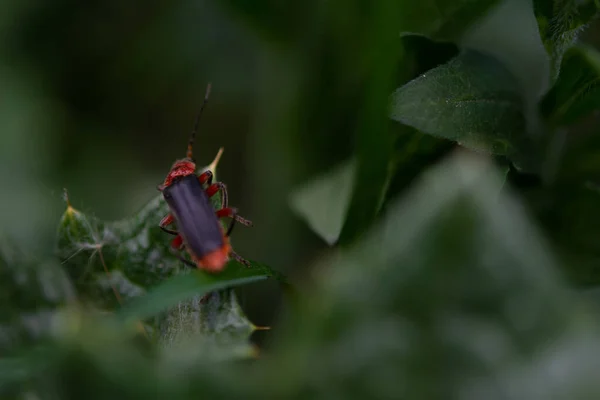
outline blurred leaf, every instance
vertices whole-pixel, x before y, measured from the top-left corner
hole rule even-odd
[[[75,301],[75,292],[64,270],[54,262],[50,261],[41,262],[32,258],[20,250],[13,242],[3,235],[0,235],[0,355],[6,353],[48,337],[57,311],[59,308]]]
[[[230,261],[225,270],[218,274],[212,274],[199,270],[190,271],[186,273],[182,272],[176,276],[153,288],[145,295],[133,300],[117,313],[123,319],[143,319],[157,314],[169,307],[175,306],[182,301],[194,297],[201,297],[207,293],[274,277],[285,283],[283,277],[266,266],[255,262],[251,262],[251,267],[246,267],[234,261]]]
[[[600,136],[598,132],[598,116],[596,112],[583,118],[584,109],[593,106],[594,100],[580,92],[570,93],[566,89],[577,90],[571,85],[585,82],[591,78],[594,53],[588,53],[586,48],[578,47],[567,52],[564,63],[565,67],[556,85],[542,103],[542,110],[547,111],[555,104],[559,112],[550,118],[550,122],[557,124],[548,153],[547,172],[545,179],[533,179],[516,174],[511,175],[511,182],[521,193],[523,199],[552,242],[553,247],[561,259],[564,273],[567,278],[578,286],[591,286],[600,284],[600,253],[598,245],[600,238],[600,194],[596,189],[600,181]],[[592,93],[596,90],[594,82],[589,80],[588,90]],[[580,116],[574,124],[565,123],[578,115]],[[590,56],[586,67],[578,61],[583,61]],[[569,104],[562,112],[560,104]],[[581,69],[578,73],[574,68],[578,63]]]
[[[566,52],[562,62],[561,72],[555,84],[542,100],[541,105],[542,112],[553,126],[563,126],[572,124],[582,117],[600,108],[600,55],[594,48],[579,45],[571,48]]]
[[[403,50],[396,39],[397,26],[396,15],[402,9],[396,1],[372,2],[373,8],[368,24],[368,36],[366,40],[367,45],[363,48],[368,67],[365,93],[358,121],[354,155],[356,164],[351,197],[339,238],[340,245],[347,245],[360,237],[373,221],[383,204],[391,176],[394,137],[385,114],[387,102],[387,94],[395,84]]]
[[[600,135],[594,123],[588,129],[583,129],[577,130],[576,126],[565,130],[558,131],[563,134],[564,139],[557,172],[554,180],[555,185],[559,183],[566,184],[575,184],[582,187],[592,183],[598,182],[600,178]]]
[[[241,0],[227,0],[221,4],[234,12],[257,31],[267,37],[272,41],[279,42],[287,42],[296,38],[298,34],[302,33],[305,28],[306,19],[311,16],[310,11],[315,8],[316,3],[312,4],[305,2],[282,2],[275,0],[255,0],[251,1]]]
[[[404,32],[424,34],[437,39],[457,39],[475,21],[482,16],[491,8],[498,3],[498,0],[457,0],[441,2],[434,0],[424,0],[419,2],[409,1],[400,1],[397,6],[389,5],[390,15],[396,22],[396,29]],[[318,13],[312,14],[306,10],[313,10],[322,11],[317,3],[295,2],[282,3],[271,0],[259,0],[251,2],[240,0],[228,0],[225,4],[248,22],[258,31],[267,35],[270,39],[279,41],[295,39],[306,31],[306,27],[313,23],[313,19],[319,20],[322,15]],[[337,8],[344,6],[344,15],[352,15],[356,8],[364,11],[358,15],[368,16],[368,8],[363,4],[356,2],[340,2],[336,4]],[[330,21],[334,26],[336,21]]]
[[[120,305],[145,294],[151,288],[168,278],[184,272],[189,272],[189,268],[170,252],[171,236],[164,233],[158,226],[160,219],[170,211],[161,195],[157,195],[137,214],[129,218],[115,222],[105,222],[76,210],[69,203],[59,226],[57,252],[73,281],[81,299],[99,309],[111,311],[117,309]],[[198,312],[200,296],[215,290],[222,290],[218,298],[227,299],[227,304],[223,304],[222,310],[231,309],[236,300],[228,291],[233,286],[278,275],[266,266],[254,262],[251,269],[230,261],[223,273],[212,275],[203,271],[196,271],[192,275],[180,276],[156,288],[156,292],[127,308],[125,316],[148,318],[168,307],[176,306],[179,318],[188,318],[196,322],[198,326],[180,325],[170,326],[176,321],[172,318],[160,319],[156,327],[158,335],[174,336],[174,330],[186,328],[192,331],[179,333],[186,335],[206,328],[206,321],[212,318],[220,318],[220,313],[212,313],[210,317],[200,320],[194,317]],[[219,154],[210,167],[215,172]],[[220,203],[218,194],[212,199],[213,203]],[[245,319],[240,310],[239,320]]]
[[[172,357],[167,351],[149,356],[132,343],[129,337],[123,335],[122,326],[107,323],[106,319],[98,320],[81,315],[79,330],[59,341],[39,348],[34,348],[9,359],[0,359],[0,370],[4,373],[0,384],[7,383],[13,387],[0,386],[0,392],[11,396],[2,398],[77,399],[104,399],[111,398],[144,399],[152,398],[185,399],[197,399],[200,392],[204,396],[227,399],[244,398],[249,389],[239,384],[232,385],[230,378],[235,371],[232,364],[226,364],[198,352],[196,348],[189,348],[186,357]],[[15,383],[22,383],[22,389],[19,396],[13,390]]]
[[[591,189],[582,183],[572,182],[560,182],[548,187],[538,187],[525,191],[524,195],[552,242],[556,252],[561,257],[565,276],[572,282],[579,286],[592,286],[600,284],[600,249],[598,245],[600,241],[600,193]]]
[[[584,28],[598,13],[598,3],[594,0],[533,0],[534,9],[540,32],[541,37],[549,57],[551,70],[551,82],[553,82],[558,78],[562,60],[564,54],[575,42],[579,34]]]
[[[400,11],[399,15],[399,25],[404,32],[417,33],[421,33],[436,39],[456,40],[473,23],[499,2],[498,0],[484,0],[480,1],[466,0],[439,1],[434,0],[417,1],[405,1]]]
[[[61,355],[58,346],[43,344],[20,349],[14,352],[9,356],[0,357],[0,395],[3,398],[27,398],[27,394],[32,391],[30,386],[32,382],[36,377],[41,376],[49,370]]]
[[[276,397],[283,398],[550,398],[591,398],[600,390],[593,372],[581,374],[584,368],[562,368],[552,380],[548,368],[564,361],[571,365],[593,365],[600,354],[597,326],[557,280],[556,267],[547,248],[518,205],[504,191],[498,195],[504,181],[491,164],[469,157],[454,157],[437,166],[422,179],[410,194],[389,208],[386,218],[356,248],[343,252],[320,276],[318,289],[305,301],[297,316],[293,317],[273,353],[263,377]],[[591,353],[580,351],[587,346]]]
[[[520,160],[525,143],[527,142],[522,100],[517,82],[507,69],[492,57],[476,51],[466,51],[448,63],[433,69],[396,90],[392,96],[391,118],[415,128],[425,133],[452,140],[467,148],[499,155],[514,156]]]
[[[412,128],[394,121],[390,120],[390,124],[394,125],[394,129],[396,136],[396,140],[394,146],[393,175],[389,190],[387,194],[388,202],[393,200],[397,196],[405,192],[411,185],[415,179],[431,165],[438,161],[457,146],[453,143],[446,140],[422,133]]]
[[[413,78],[429,70],[446,63],[450,60],[458,55],[459,51],[458,46],[453,42],[436,41],[432,40],[425,36],[417,34],[407,34],[401,34],[401,41],[405,52],[404,63],[408,63],[412,64],[411,72],[415,74]]]
[[[290,206],[297,215],[305,220],[313,231],[331,245],[336,243],[343,225],[352,192],[352,182],[356,169],[356,159],[351,159],[337,166],[295,189],[289,199]],[[391,131],[394,151],[391,162],[391,170],[393,174],[390,190],[396,194],[430,162],[453,146],[450,142],[427,136],[394,122],[389,122],[387,128]],[[421,35],[404,34],[401,41],[406,50],[405,63],[410,65],[409,69],[412,74],[424,72],[446,62],[458,52],[457,46],[451,43],[433,41]],[[405,73],[407,68],[405,64],[401,68]]]
[[[290,197],[290,203],[293,210],[301,217],[306,220],[311,229],[332,246],[337,241],[344,222],[352,191],[352,184],[355,171],[355,162],[351,160],[335,167],[330,171],[312,180],[294,191]]]
[[[331,245],[336,243],[341,229],[351,192],[351,180],[355,170],[355,162],[351,160],[337,166],[330,171],[312,180],[294,191],[290,197],[290,205],[295,212],[306,221],[313,231]],[[396,195],[404,190],[422,170],[448,152],[453,146],[450,142],[426,135],[391,121],[396,126],[391,129],[397,134],[392,164],[393,173],[388,196]]]
[[[313,7],[305,3],[304,8],[311,11],[294,12],[296,3],[281,12],[276,11],[281,5],[264,0],[256,4],[234,1],[227,3],[260,30],[268,29],[271,37],[280,40],[292,39],[300,54],[309,54],[301,77],[306,93],[298,96],[310,100],[303,106],[307,115],[301,123],[304,129],[294,127],[300,132],[310,131],[315,139],[308,141],[302,136],[298,138],[300,147],[316,146],[314,142],[328,144],[327,139],[339,135],[345,142],[337,146],[344,148],[349,142],[354,144],[356,168],[349,205],[340,207],[347,210],[340,234],[335,222],[327,232],[319,227],[329,243],[338,238],[340,244],[344,245],[352,242],[373,222],[383,205],[393,170],[393,143],[395,139],[389,131],[385,115],[388,93],[396,86],[398,80],[404,81],[410,73],[403,61],[402,43],[397,40],[399,32],[413,32],[440,38],[455,38],[497,1],[456,1],[444,3],[428,0],[424,2],[345,2],[339,1],[322,3]],[[353,142],[344,140],[351,128],[356,138]],[[331,106],[323,107],[314,102],[315,97]],[[318,151],[309,147],[310,158]],[[348,159],[348,153],[339,159]],[[319,136],[318,131],[328,132]],[[280,28],[272,29],[274,24]],[[289,35],[290,30],[296,33]]]
[[[514,186],[518,187],[524,200],[550,239],[556,252],[561,258],[564,273],[569,280],[579,286],[599,285],[600,281],[600,219],[600,193],[597,189],[600,178],[600,136],[593,124],[589,132],[576,128],[560,128],[556,136],[561,138],[555,169],[551,180],[544,182],[540,180],[529,182],[520,182],[520,176],[513,176]]]

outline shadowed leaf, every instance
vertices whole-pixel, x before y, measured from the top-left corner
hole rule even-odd
[[[541,102],[541,109],[543,114],[553,126],[565,126],[573,123],[590,113],[600,108],[600,54],[593,48],[581,45],[572,48],[567,51],[562,62],[561,72],[555,84]]]
[[[534,9],[541,37],[550,61],[551,73],[551,82],[555,81],[560,74],[562,58],[565,53],[575,42],[578,36],[589,22],[598,15],[598,3],[594,0],[533,0]]]
[[[430,0],[425,0],[416,2],[405,2],[400,14],[399,19],[401,28],[404,32],[417,33],[423,34],[435,39],[455,40],[478,19],[499,2],[498,0],[485,0],[481,1],[465,0],[444,1]]]

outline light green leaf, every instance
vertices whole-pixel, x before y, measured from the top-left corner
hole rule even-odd
[[[290,204],[293,210],[301,217],[306,220],[311,229],[320,236],[330,245],[335,244],[343,225],[352,192],[352,186],[355,170],[355,162],[351,160],[337,166],[330,171],[312,180],[294,191],[290,197]]]

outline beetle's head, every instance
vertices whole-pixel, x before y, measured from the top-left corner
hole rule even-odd
[[[183,177],[194,174],[196,169],[195,163],[189,159],[186,158],[175,162],[172,167],[163,184],[158,187],[159,190],[161,190],[168,186],[172,184],[175,179]]]

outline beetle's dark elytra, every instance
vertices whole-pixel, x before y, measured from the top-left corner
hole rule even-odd
[[[163,195],[170,208],[178,227],[179,233],[182,237],[189,251],[198,258],[222,248],[225,244],[221,227],[210,201],[196,175],[192,174],[178,179],[163,190]]]

